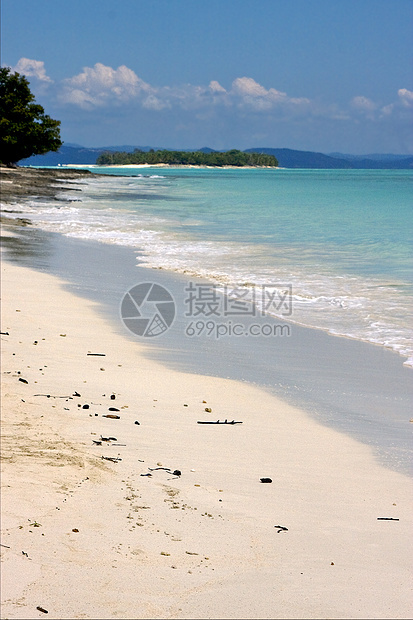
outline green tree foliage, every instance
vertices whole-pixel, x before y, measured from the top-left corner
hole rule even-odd
[[[114,152],[108,151],[100,155],[97,160],[97,165],[151,164],[188,165],[211,166],[217,167],[228,166],[244,167],[249,166],[260,167],[264,166],[277,167],[279,163],[274,156],[261,153],[248,153],[237,150],[232,150],[225,152],[215,152],[205,153],[201,151],[190,152],[182,151],[171,151],[163,150],[144,152],[137,149],[131,153],[123,152]]]
[[[62,145],[60,138],[60,121],[54,120],[44,113],[44,108],[40,105],[35,103],[35,97],[31,92],[26,78],[18,73],[11,73],[10,67],[0,68],[0,162],[9,166],[32,155],[42,154],[52,151],[57,151]]]

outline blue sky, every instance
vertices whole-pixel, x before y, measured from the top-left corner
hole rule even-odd
[[[280,147],[327,152],[368,153],[413,153],[412,113],[413,109],[413,0],[118,0],[35,0],[1,0],[2,32],[1,63],[27,75],[36,98],[51,116],[60,120],[63,141],[90,146],[128,144],[180,148],[219,148]]]

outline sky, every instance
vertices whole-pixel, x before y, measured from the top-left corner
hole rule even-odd
[[[413,154],[413,0],[120,0],[1,0],[1,64],[26,76],[36,99],[51,117],[60,120],[63,142],[92,147],[126,145],[197,149],[206,146],[217,149],[266,147],[361,154],[380,153]]]

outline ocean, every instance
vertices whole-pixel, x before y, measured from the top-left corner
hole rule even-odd
[[[140,266],[170,270],[192,277],[201,276],[225,293],[236,291],[239,299],[254,301],[258,309],[293,323],[326,331],[331,334],[368,342],[391,349],[402,356],[404,364],[413,366],[413,340],[411,327],[413,291],[412,213],[411,172],[402,170],[323,170],[155,168],[94,168],[92,172],[101,173],[69,184],[78,192],[62,190],[57,200],[33,200],[22,202],[17,209],[37,227],[66,236],[136,248]],[[278,294],[285,303],[264,305],[257,292],[266,288]]]

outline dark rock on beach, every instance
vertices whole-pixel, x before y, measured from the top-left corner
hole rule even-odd
[[[16,169],[2,167],[0,170],[1,176],[1,201],[8,203],[13,202],[20,197],[56,197],[57,193],[63,190],[68,191],[77,191],[73,188],[64,181],[80,179],[93,173],[87,170],[59,169],[15,168]]]

